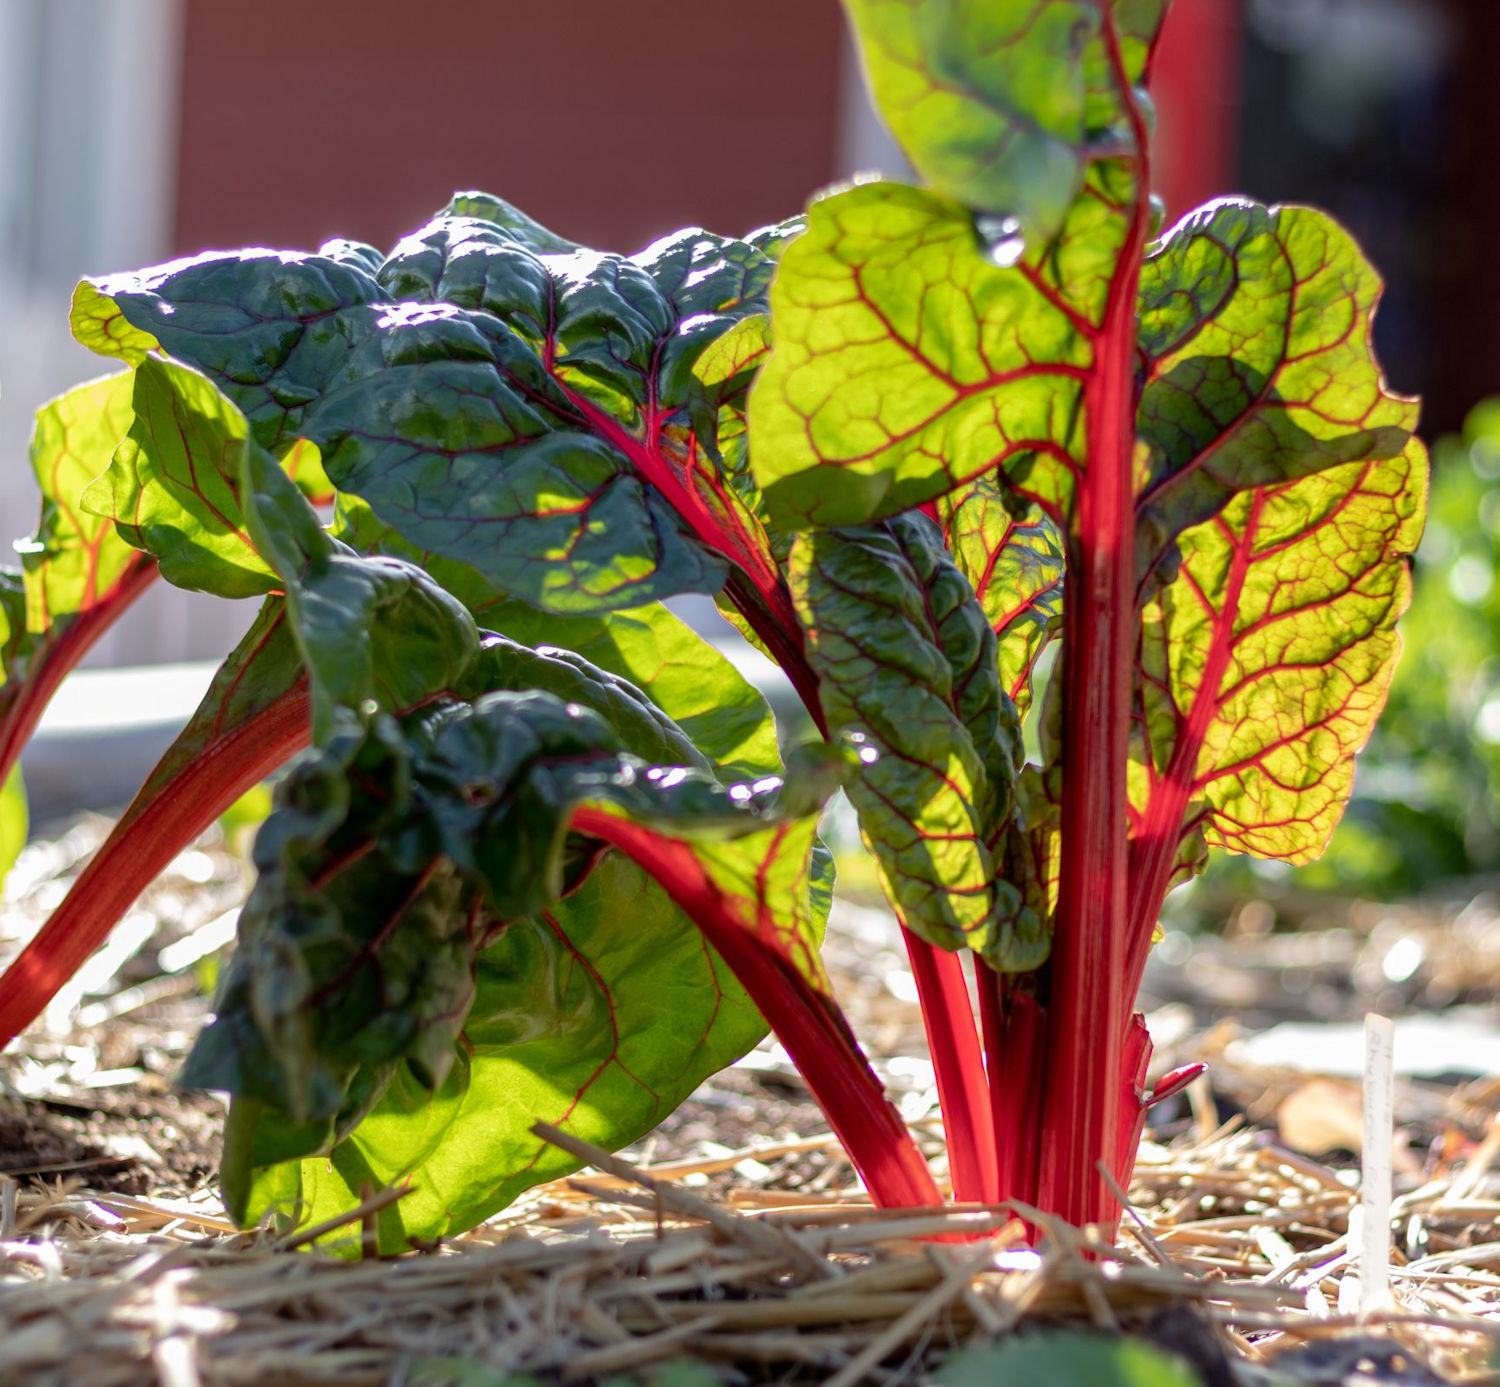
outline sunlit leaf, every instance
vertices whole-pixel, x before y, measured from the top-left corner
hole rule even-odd
[[[1411,597],[1408,558],[1420,534],[1426,493],[1426,454],[1415,440],[1398,458],[1343,464],[1293,482],[1257,488],[1236,498],[1219,516],[1182,534],[1178,576],[1145,607],[1131,797],[1134,835],[1174,851],[1184,811],[1214,846],[1305,863],[1322,851],[1352,788],[1354,754],[1363,746],[1384,703],[1399,644],[1394,626]]]
[[[1143,571],[1157,560],[1175,534],[1211,516],[1242,490],[1303,476],[1338,463],[1398,456],[1416,423],[1417,402],[1389,391],[1371,349],[1371,321],[1381,283],[1350,235],[1323,213],[1300,207],[1266,208],[1250,202],[1224,201],[1200,210],[1177,225],[1144,264],[1142,269],[1140,347],[1144,378],[1137,429],[1145,450],[1138,482],[1137,560]]]
[[[1131,0],[1104,6],[1089,0],[934,0],[916,5],[904,0],[846,0],[877,107],[916,169],[938,191],[984,211],[1015,218],[1016,232],[1041,243],[1051,239],[1062,223],[1094,157],[1130,139],[1120,83],[1137,81],[1165,5]],[[1113,39],[1120,52],[1120,72],[1113,66],[1105,24],[1120,26]]]
[[[510,592],[557,611],[603,611],[685,591],[716,591],[731,562],[763,593],[775,590],[776,574],[759,535],[703,457],[707,411],[692,369],[700,353],[744,315],[759,311],[774,260],[757,245],[689,230],[628,257],[585,251],[553,235],[497,199],[467,193],[375,267],[364,251],[311,254],[216,253],[134,274],[84,283],[75,306],[75,327],[88,346],[135,360],[152,345],[206,373],[245,414],[260,445],[277,454],[301,437],[316,445],[333,484],[362,497],[414,546],[472,564]]]
[[[1035,507],[1024,507],[1005,498],[995,477],[982,477],[938,502],[944,537],[957,567],[970,583],[997,638],[1001,685],[1023,715],[1031,703],[1031,674],[1045,645],[1060,630],[1064,585],[1063,543],[1056,526]]]
[[[4,781],[0,783],[0,885],[4,881],[27,839],[29,822],[26,796],[19,766],[12,769]]]

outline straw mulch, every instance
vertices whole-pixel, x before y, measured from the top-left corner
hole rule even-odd
[[[288,1238],[235,1232],[211,1197],[156,1199],[0,1184],[0,1378],[44,1387],[229,1384],[491,1384],[521,1370],[564,1382],[589,1381],[686,1358],[728,1370],[730,1378],[853,1384],[917,1381],[953,1346],[1048,1322],[1138,1331],[1171,1305],[1198,1306],[1244,1381],[1266,1380],[1258,1366],[1279,1361],[1290,1372],[1306,1340],[1378,1334],[1409,1357],[1404,1376],[1364,1380],[1430,1381],[1421,1364],[1456,1382],[1497,1382],[1484,1365],[1500,1330],[1500,1242],[1475,1240],[1500,1217],[1492,1182],[1478,1163],[1399,1198],[1392,1308],[1362,1325],[1348,1312],[1356,1272],[1346,1242],[1353,1193],[1346,1177],[1246,1131],[1222,1130],[1207,1138],[1143,1150],[1117,1246],[1043,1221],[1038,1252],[1026,1247],[1024,1226],[1005,1209],[882,1214],[850,1195],[809,1196],[774,1187],[774,1163],[815,1150],[840,1160],[827,1137],[646,1170],[591,1150],[597,1171],[539,1188],[501,1217],[429,1255],[358,1260],[365,1229],[352,1218],[342,1259],[305,1245],[317,1229]],[[708,1199],[683,1186],[681,1178],[734,1167],[766,1178],[741,1178],[726,1197]],[[400,1192],[386,1191],[368,1204],[367,1214]]]

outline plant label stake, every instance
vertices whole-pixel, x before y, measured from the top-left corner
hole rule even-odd
[[[1388,1308],[1390,1301],[1389,1275],[1391,1251],[1390,1217],[1392,1188],[1394,1113],[1394,1025],[1390,1018],[1371,1013],[1365,1017],[1365,1051],[1363,1081],[1363,1136],[1358,1237],[1353,1250],[1357,1259],[1359,1282],[1359,1314],[1364,1317]]]

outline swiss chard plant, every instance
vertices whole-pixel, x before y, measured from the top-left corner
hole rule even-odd
[[[804,218],[737,239],[684,230],[628,257],[580,248],[491,196],[464,194],[389,253],[336,241],[314,253],[218,252],[81,285],[73,309],[78,339],[127,368],[44,411],[34,455],[47,502],[22,573],[6,580],[0,772],[90,635],[150,578],[264,604],[196,715],[51,921],[0,982],[0,1035],[25,1026],[161,865],[248,785],[293,758],[254,851],[258,873],[216,1007],[183,1077],[231,1093],[222,1183],[238,1218],[277,1206],[320,1219],[399,1179],[415,1191],[380,1215],[382,1245],[395,1250],[472,1224],[569,1161],[530,1132],[539,1117],[611,1147],[644,1133],[702,1079],[775,1029],[879,1204],[930,1205],[942,1192],[864,1059],[817,958],[833,882],[817,816],[835,786],[847,790],[908,946],[938,1078],[955,1197],[1022,1200],[1077,1222],[1112,1220],[1148,1105],[1182,1077],[1145,1087],[1150,1043],[1133,1003],[1164,895],[1218,848],[1299,862],[1318,854],[1337,820],[1391,674],[1427,486],[1414,402],[1386,389],[1369,344],[1379,282],[1348,235],[1317,211],[1219,201],[1161,233],[1150,189],[1149,76],[1165,0],[848,0],[874,97],[925,186],[866,181],[817,198]],[[823,741],[784,752],[763,698],[663,601],[703,592],[790,678]]]

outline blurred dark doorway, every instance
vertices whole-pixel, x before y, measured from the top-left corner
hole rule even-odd
[[[1393,387],[1425,396],[1423,432],[1430,436],[1456,427],[1477,399],[1500,390],[1500,278],[1487,262],[1490,229],[1500,208],[1500,132],[1492,68],[1500,27],[1500,6],[1493,0],[1244,0],[1238,174],[1243,191],[1265,201],[1308,201],[1328,210],[1357,235],[1388,284],[1376,324],[1377,348]]]

